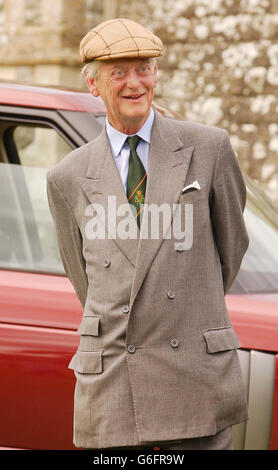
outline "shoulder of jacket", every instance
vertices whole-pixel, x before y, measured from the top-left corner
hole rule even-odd
[[[199,122],[173,118],[164,118],[168,120],[168,125],[171,126],[183,136],[185,132],[197,136],[210,136],[217,137],[221,138],[223,134],[227,132],[226,130],[219,127],[214,126]]]
[[[166,127],[168,136],[171,131],[176,134],[181,141],[187,146],[192,145],[196,150],[198,149],[203,152],[206,148],[208,153],[216,156],[220,145],[224,136],[229,136],[226,130],[219,127],[214,126],[198,122],[186,120],[178,119],[167,118],[167,125]]]

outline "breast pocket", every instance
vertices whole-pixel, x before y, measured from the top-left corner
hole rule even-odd
[[[207,197],[205,193],[202,189],[200,190],[194,189],[196,190],[191,190],[184,192],[186,193],[181,193],[179,201],[179,203],[184,204],[190,204]]]

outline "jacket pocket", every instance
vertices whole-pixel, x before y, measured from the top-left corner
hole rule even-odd
[[[221,328],[211,329],[203,331],[203,335],[206,342],[207,353],[213,353],[235,349],[239,348],[240,346],[238,338],[232,327],[223,327]]]
[[[193,203],[202,199],[207,199],[207,195],[205,194],[203,190],[199,190],[196,189],[188,191],[180,194],[179,203],[185,204],[189,204]]]
[[[84,316],[79,327],[77,331],[78,334],[83,335],[89,335],[98,336],[99,332],[99,317],[97,316]]]
[[[76,372],[87,374],[93,374],[102,373],[103,368],[102,367],[102,356],[103,350],[99,350],[87,352],[78,350],[69,363],[68,368],[72,369]]]
[[[97,337],[99,334],[99,320],[100,320],[98,316],[84,316],[79,327],[77,331],[77,333],[81,335],[80,338],[80,344],[79,349],[82,351],[93,351],[95,348],[95,341],[94,337]]]

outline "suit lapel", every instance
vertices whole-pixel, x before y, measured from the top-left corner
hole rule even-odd
[[[104,128],[100,136],[91,143],[92,151],[86,176],[78,178],[81,186],[91,204],[98,204],[103,207],[105,215],[105,225],[107,236],[113,239],[119,248],[135,268],[131,294],[131,307],[137,294],[163,240],[162,223],[160,225],[157,239],[151,237],[150,211],[144,210],[140,234],[137,228],[137,224],[132,214],[110,147],[106,132]],[[155,112],[155,116],[150,147],[145,203],[159,206],[166,203],[170,206],[172,214],[173,204],[178,202],[181,191],[185,181],[193,150],[193,145],[184,146],[171,122],[165,119]],[[128,238],[124,239],[115,232],[113,225],[109,225],[107,214],[112,211],[112,215],[118,210],[119,206],[125,204],[130,216],[130,220],[134,221],[136,233],[136,238]],[[108,196],[114,196],[114,213],[113,208],[108,202]],[[167,227],[171,229],[171,220]]]
[[[105,219],[100,218],[101,223],[104,222],[107,238],[112,238],[119,248],[132,264],[134,267],[136,259],[138,246],[139,232],[137,224],[131,211],[121,179],[113,157],[107,136],[104,128],[99,137],[92,142],[93,149],[87,172],[86,177],[78,177],[80,184],[88,199],[92,205],[100,205],[99,207],[103,208]],[[116,216],[120,206],[125,209],[122,216],[127,217],[128,215],[133,227],[133,232],[136,238],[122,238],[118,233],[116,224],[117,220]],[[119,220],[123,220],[121,216]]]
[[[173,212],[173,205],[178,202],[186,177],[193,151],[193,146],[184,146],[173,126],[170,130],[171,125],[169,120],[165,120],[156,112],[153,126],[149,157],[145,203],[161,205],[167,203],[171,209],[171,215]],[[163,240],[162,219],[162,215],[160,218],[160,224],[158,238],[151,238],[150,210],[144,211],[137,254],[136,266],[131,295],[131,307],[137,294]],[[171,229],[172,217],[167,228]]]

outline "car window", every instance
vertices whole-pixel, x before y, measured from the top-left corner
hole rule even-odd
[[[239,273],[230,291],[232,294],[255,293],[278,293],[278,212],[259,191],[250,180],[247,181],[248,195],[244,216],[249,238],[249,246],[243,259]]]
[[[4,163],[0,163],[0,267],[7,269],[13,269],[54,273],[64,273],[58,249],[55,229],[48,205],[46,189],[46,176],[47,168],[43,168]]]
[[[48,204],[46,186],[46,174],[49,168],[53,166],[73,149],[54,128],[39,124],[11,123],[4,125],[3,141],[5,150],[0,167],[0,268],[63,274],[64,270],[60,257],[55,229],[53,221]]]
[[[10,132],[10,137],[13,141],[20,161],[23,165],[45,167],[49,168],[54,165],[73,149],[60,135],[59,135],[55,129],[47,127],[18,125],[8,132]]]

